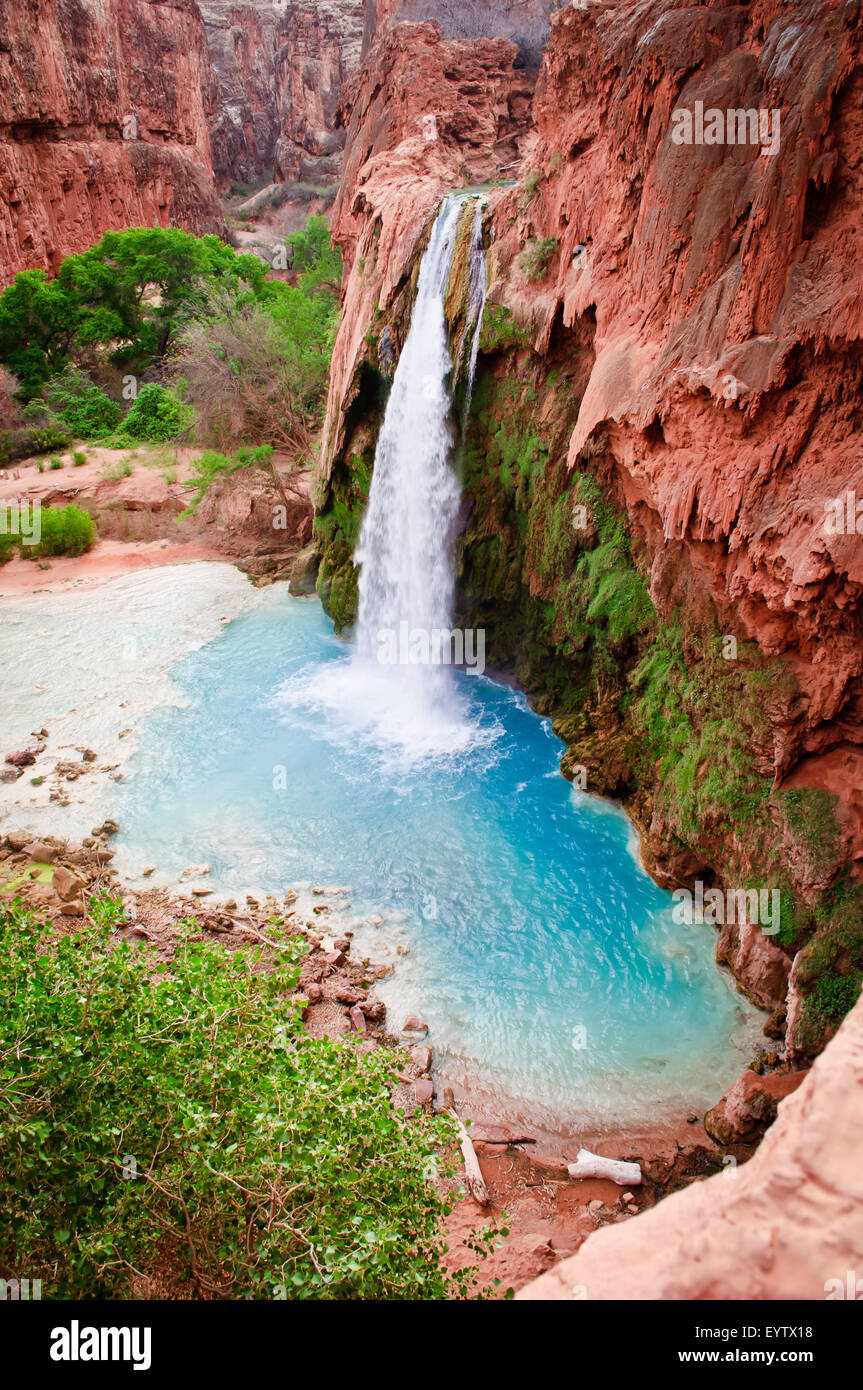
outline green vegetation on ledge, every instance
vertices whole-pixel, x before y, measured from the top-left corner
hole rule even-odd
[[[119,897],[90,902],[93,926],[57,938],[20,907],[0,908],[0,1168],[0,1274],[23,1268],[53,1298],[128,1298],[134,1279],[155,1274],[178,1296],[206,1298],[437,1299],[469,1292],[473,1273],[446,1274],[441,1221],[453,1205],[433,1180],[448,1169],[454,1134],[450,1120],[421,1110],[410,1119],[392,1105],[399,1054],[311,1037],[302,1031],[300,1010],[291,998],[298,979],[297,948],[286,941],[273,966],[258,950],[230,952],[195,939],[194,921],[186,925],[169,968],[149,949],[111,936],[123,907]],[[492,1244],[498,1228],[475,1239],[477,1254]]]

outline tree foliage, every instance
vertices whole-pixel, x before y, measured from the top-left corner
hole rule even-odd
[[[254,296],[264,284],[265,266],[251,254],[240,255],[214,236],[197,237],[175,228],[139,228],[107,233],[95,248],[66,257],[53,281],[42,271],[22,271],[0,298],[0,360],[18,377],[20,394],[28,399],[72,360],[83,360],[90,351],[107,350],[115,361],[140,367],[165,352],[173,328],[203,300],[209,286],[218,281]]]

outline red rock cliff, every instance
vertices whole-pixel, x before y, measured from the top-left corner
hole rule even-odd
[[[6,283],[18,270],[39,266],[55,269],[66,254],[94,244],[107,229],[131,225],[176,224],[199,233],[223,230],[223,220],[212,182],[208,126],[217,96],[209,64],[200,13],[194,0],[57,0],[7,0],[0,46],[0,279]]]
[[[529,163],[542,177],[526,212],[508,195],[497,209],[498,296],[529,321],[540,344],[557,318],[564,331],[595,314],[594,362],[569,443],[571,465],[586,444],[603,437],[613,484],[648,549],[652,598],[663,616],[678,606],[717,619],[721,628],[791,662],[801,695],[792,705],[773,703],[771,760],[776,782],[803,782],[839,793],[850,853],[863,861],[863,609],[863,549],[859,534],[827,534],[825,503],[850,491],[863,498],[860,403],[863,317],[862,29],[860,4],[761,1],[747,8],[685,6],[677,0],[655,0],[651,3],[567,7],[555,16],[533,107],[539,139]],[[704,143],[675,141],[685,122],[675,111],[703,110],[743,113],[763,112],[768,124],[755,143]],[[518,268],[518,250],[528,237],[547,238],[554,249],[546,278],[528,285]]]
[[[334,119],[343,83],[358,67],[363,31],[363,0],[290,0],[286,3],[263,3],[259,0],[202,0],[201,9],[218,90],[218,103],[210,130],[215,178],[220,189],[226,190],[232,182],[248,182],[271,178],[329,184],[339,177],[344,132],[336,128]]]
[[[340,177],[345,131],[337,126],[336,115],[343,85],[356,72],[359,62],[363,29],[363,0],[295,0],[288,5],[280,30],[280,42],[276,73],[279,91],[280,135],[276,152],[276,175],[283,180],[297,180],[327,184]]]

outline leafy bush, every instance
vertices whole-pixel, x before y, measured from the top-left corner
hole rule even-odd
[[[71,442],[69,436],[52,426],[47,426],[33,432],[30,438],[30,446],[33,453],[48,453],[52,450],[68,448]]]
[[[296,950],[282,950],[273,970],[263,969],[258,951],[232,953],[182,936],[169,971],[150,949],[111,937],[112,911],[94,913],[97,927],[56,940],[19,907],[0,910],[0,1267],[42,1278],[51,1297],[129,1297],[131,1275],[158,1267],[180,1291],[203,1297],[433,1299],[464,1290],[470,1276],[451,1279],[441,1270],[441,1218],[451,1207],[432,1184],[441,1145],[453,1141],[451,1122],[421,1111],[409,1121],[391,1104],[396,1068],[385,1050],[363,1055],[353,1044],[309,1037],[301,1031],[299,1011],[288,997],[297,984]]]
[[[71,367],[50,381],[44,392],[44,398],[50,410],[61,418],[75,436],[85,439],[97,439],[107,434],[118,424],[122,417],[122,409],[85,375]]]
[[[52,470],[59,470],[64,467],[62,459],[55,456],[49,460],[49,468]]]
[[[239,449],[234,457],[212,450],[204,450],[191,464],[191,477],[188,486],[194,489],[194,498],[180,515],[184,517],[193,514],[211,485],[217,478],[247,467],[272,471],[273,448],[269,444],[255,447],[247,446]]]
[[[107,481],[118,481],[123,478],[131,476],[134,470],[134,466],[130,458],[125,457],[113,464],[106,463],[100,471],[100,476]]]
[[[73,466],[77,467],[84,466],[87,462],[86,454],[83,451],[77,450],[72,452],[72,460]]]
[[[188,430],[193,422],[193,414],[174,392],[157,383],[150,383],[142,387],[117,432],[119,439],[134,441],[143,440],[159,442],[175,438]]]
[[[22,553],[28,558],[65,555],[78,556],[91,549],[96,539],[96,529],[92,517],[85,511],[72,504],[62,507],[43,508],[41,512],[41,539],[37,545],[22,547]]]
[[[519,259],[519,267],[524,278],[530,281],[537,281],[542,279],[547,273],[551,259],[557,247],[557,238],[531,238]]]

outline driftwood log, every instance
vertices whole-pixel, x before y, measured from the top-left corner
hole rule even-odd
[[[454,1108],[448,1108],[445,1113],[449,1114],[454,1121],[458,1130],[461,1150],[465,1167],[466,1184],[471,1194],[479,1205],[486,1206],[489,1202],[489,1195],[472,1142],[465,1127],[458,1116]]]
[[[642,1181],[640,1164],[606,1158],[584,1149],[580,1149],[575,1163],[567,1164],[567,1170],[571,1178],[576,1179],[594,1178],[607,1179],[623,1187],[639,1185]]]

